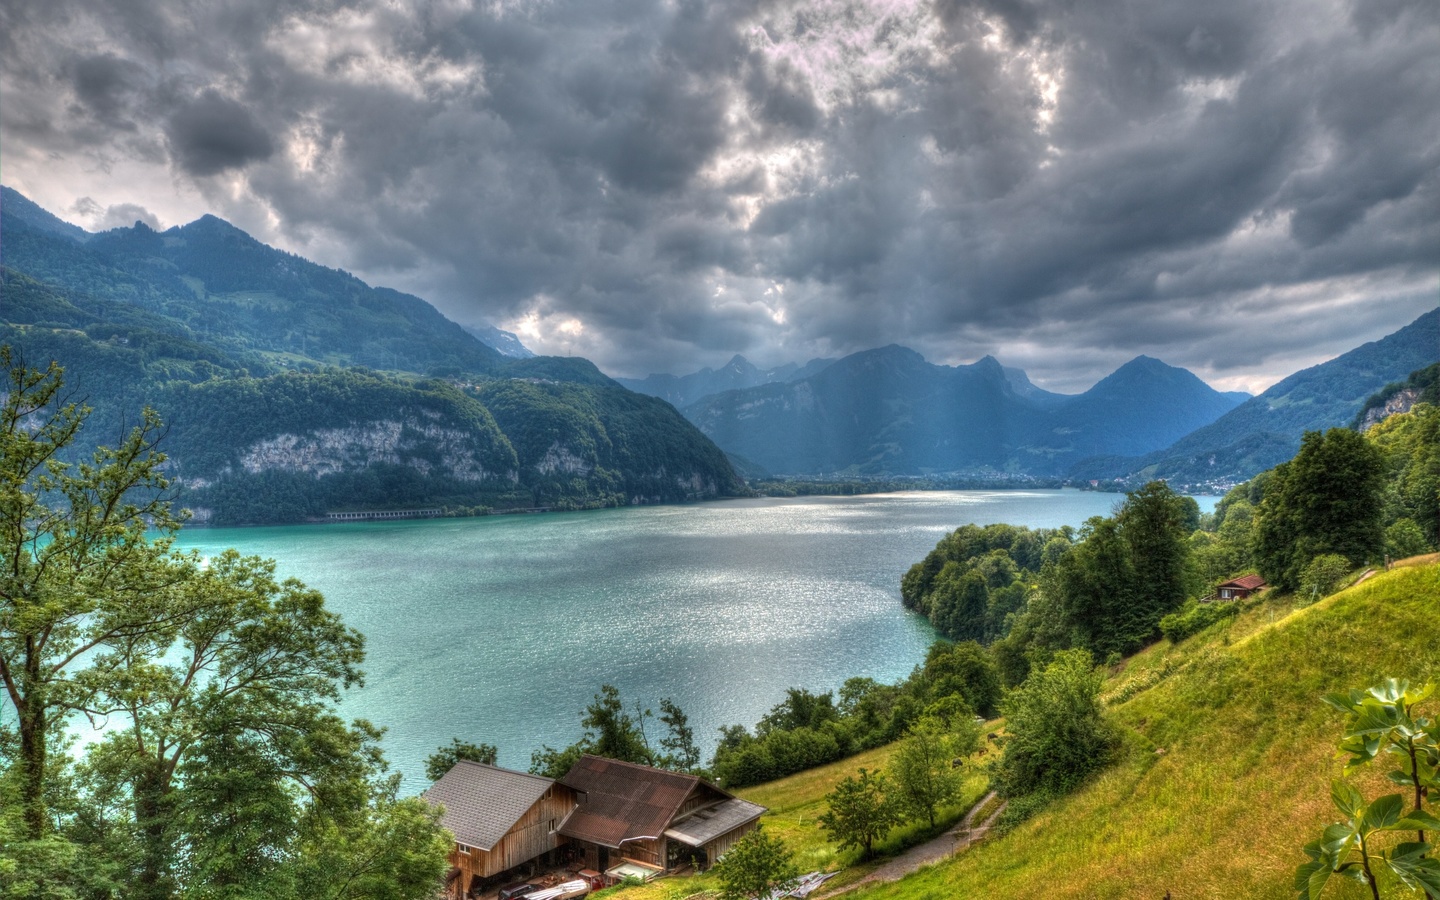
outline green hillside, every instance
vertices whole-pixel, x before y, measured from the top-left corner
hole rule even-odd
[[[942,898],[1162,898],[1291,898],[1294,868],[1305,860],[1300,848],[1337,817],[1329,798],[1329,783],[1342,772],[1334,751],[1344,723],[1341,715],[1320,701],[1323,694],[1368,686],[1388,676],[1423,681],[1440,679],[1440,567],[1429,564],[1386,572],[1310,607],[1295,609],[1293,596],[1258,601],[1243,614],[1175,646],[1164,640],[1131,660],[1107,685],[1115,718],[1126,734],[1124,758],[1089,784],[1013,830],[941,865],[921,871],[901,881],[854,894],[855,900],[938,900]],[[1369,797],[1392,792],[1381,764],[1355,781]],[[1361,885],[1332,885],[1326,897],[1368,897]],[[1411,896],[1392,887],[1385,897]]]

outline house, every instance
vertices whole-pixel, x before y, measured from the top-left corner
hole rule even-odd
[[[450,855],[452,868],[448,877],[446,895],[457,900],[467,897],[472,886],[557,850],[563,842],[558,831],[578,806],[575,790],[548,778],[469,761],[460,761],[421,796],[430,804],[443,807],[441,824],[455,836],[456,844]]]
[[[1268,587],[1268,585],[1260,575],[1252,574],[1225,582],[1217,586],[1215,598],[1221,601],[1226,601],[1246,599],[1253,594]]]
[[[651,876],[689,862],[704,866],[714,862],[754,827],[766,808],[738,798],[697,777],[584,754],[560,782],[578,794],[578,806],[559,831],[576,845],[588,867],[610,874]]]

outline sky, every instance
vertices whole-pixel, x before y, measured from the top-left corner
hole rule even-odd
[[[7,0],[0,7],[0,179],[63,218],[94,230],[143,222],[161,229],[214,213],[274,245],[426,298],[458,322],[498,324],[541,353],[587,356],[610,374],[685,373],[741,354],[763,366],[904,343],[936,363],[963,364],[990,353],[1051,390],[1081,390],[1137,354],[1188,368],[1220,389],[1258,391],[1288,374],[1396,330],[1440,302],[1440,23],[1431,0],[1059,0],[724,2],[720,0],[281,1]]]

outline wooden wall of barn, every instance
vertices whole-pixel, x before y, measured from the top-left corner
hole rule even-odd
[[[705,844],[703,848],[705,852],[708,865],[712,865],[742,838],[757,827],[759,819],[734,829]]]
[[[555,831],[576,804],[576,793],[570,788],[556,782],[510,829],[490,851],[471,847],[468,853],[461,853],[458,846],[450,853],[450,861],[462,874],[451,884],[455,889],[453,896],[463,897],[475,880],[489,878],[522,865],[558,847],[565,840]]]

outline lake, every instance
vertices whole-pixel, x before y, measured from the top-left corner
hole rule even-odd
[[[564,746],[579,738],[581,712],[603,683],[615,684],[628,705],[637,700],[658,712],[660,698],[671,697],[684,709],[707,758],[720,725],[752,725],[793,686],[826,692],[855,674],[892,682],[909,674],[935,636],[927,621],[900,606],[899,578],[949,531],[968,522],[1055,527],[1110,513],[1119,495],[1069,490],[913,492],[869,496],[739,500],[581,512],[329,525],[184,530],[177,544],[211,554],[227,547],[276,559],[279,575],[297,577],[326,594],[327,603],[367,636],[366,686],[348,693],[343,712],[386,726],[385,750],[411,792],[423,789],[423,759],[453,737],[498,745],[501,765],[524,769],[540,745]]]

